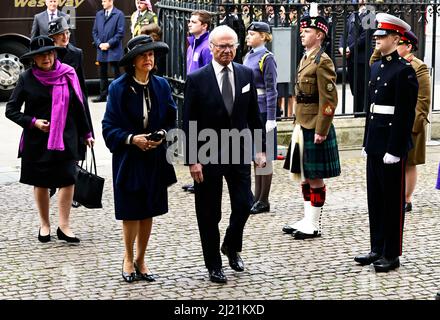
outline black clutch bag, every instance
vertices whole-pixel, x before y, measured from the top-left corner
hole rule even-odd
[[[85,167],[83,167],[84,161],[81,162],[81,165],[77,165],[77,180],[75,186],[73,200],[77,202],[87,208],[92,209],[98,208],[102,208],[102,198],[104,183],[105,179],[97,175],[96,162],[94,150],[92,146],[91,151],[92,155],[90,165],[90,170],[88,170],[87,165],[87,157],[86,155]],[[92,171],[94,168],[94,174]]]

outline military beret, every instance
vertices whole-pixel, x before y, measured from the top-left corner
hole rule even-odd
[[[258,32],[262,32],[271,33],[270,27],[267,23],[263,22],[257,22],[253,21],[249,26],[247,30],[249,31],[249,30]]]

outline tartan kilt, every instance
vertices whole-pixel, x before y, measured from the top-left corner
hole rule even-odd
[[[310,129],[302,128],[304,140],[304,153],[303,157],[304,177],[307,179],[321,179],[339,176],[341,172],[338,149],[335,129],[332,123],[327,138],[322,144],[314,144],[314,139],[315,129]],[[284,166],[285,169],[289,170],[293,173],[297,173],[297,166],[290,166],[290,151],[292,146],[290,144],[289,146],[286,159]],[[295,157],[295,153],[294,158],[299,158],[299,156]]]

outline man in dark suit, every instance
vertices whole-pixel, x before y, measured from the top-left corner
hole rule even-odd
[[[119,77],[120,73],[118,64],[123,54],[123,48],[122,43],[125,32],[125,21],[123,12],[113,6],[113,0],[102,0],[103,9],[97,12],[92,32],[94,43],[97,49],[97,61],[99,62],[100,70],[100,96],[92,100],[94,102],[105,102],[106,100],[108,87],[108,65],[110,64],[113,69],[115,79]]]
[[[183,126],[186,136],[186,148],[185,161],[190,167],[190,172],[195,184],[195,205],[205,264],[209,272],[210,280],[214,282],[223,283],[227,280],[222,269],[222,262],[219,250],[220,244],[220,235],[218,225],[221,219],[221,205],[223,180],[225,176],[231,201],[231,216],[221,249],[222,254],[227,255],[231,268],[237,271],[244,271],[244,265],[239,253],[242,249],[243,230],[250,213],[253,200],[251,188],[251,175],[252,137],[255,143],[255,162],[260,169],[266,162],[263,126],[260,117],[252,70],[233,61],[236,53],[238,38],[234,30],[227,26],[219,26],[210,33],[209,41],[213,59],[211,63],[188,75],[185,86],[184,117]],[[205,145],[198,139],[206,140],[207,133],[210,141]]]
[[[345,53],[347,61],[347,74],[351,92],[354,96],[355,101],[353,109],[353,113],[361,113],[366,111],[365,104],[365,77],[369,78],[369,71],[368,62],[372,52],[371,44],[372,38],[372,34],[369,29],[364,29],[362,25],[362,20],[368,13],[364,4],[365,0],[359,0],[359,10],[350,14],[347,20],[346,26],[347,32],[347,37],[341,35],[339,43],[339,52],[342,56],[344,53],[344,46],[346,49]],[[357,72],[355,78],[355,67]],[[357,48],[357,53],[356,55],[355,48]],[[366,44],[368,42],[368,47]]]
[[[58,9],[58,0],[46,0],[47,10],[44,11],[35,15],[34,18],[31,33],[31,38],[42,35],[48,35],[48,23],[53,20],[59,17],[65,17],[69,24],[69,16],[63,12]]]

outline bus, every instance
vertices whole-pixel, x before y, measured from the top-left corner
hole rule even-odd
[[[46,10],[45,0],[2,0],[0,3],[0,101],[6,100],[10,95],[18,80],[19,74],[25,70],[26,66],[19,61],[19,57],[29,50],[30,36],[34,15],[45,10]],[[96,61],[96,49],[93,44],[92,31],[96,13],[103,8],[100,0],[59,0],[59,9],[71,15],[71,26],[73,30],[73,36],[74,44],[84,50],[84,62],[85,76],[88,81],[99,79],[99,72]],[[136,9],[135,0],[115,0],[113,5],[125,13],[126,19],[126,32],[124,44],[130,39],[130,16]],[[157,1],[152,1],[153,6]]]

